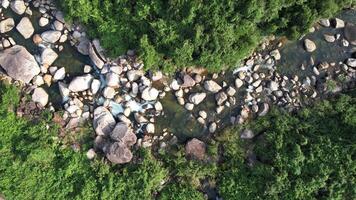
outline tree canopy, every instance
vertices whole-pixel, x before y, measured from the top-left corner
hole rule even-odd
[[[71,20],[78,19],[86,25],[92,36],[98,37],[111,56],[118,56],[124,53],[129,49],[136,49],[148,69],[162,69],[166,71],[173,71],[180,68],[192,66],[202,66],[214,72],[228,67],[234,67],[242,59],[254,50],[264,36],[272,34],[282,34],[295,38],[306,31],[319,17],[329,17],[341,9],[351,5],[353,0],[251,0],[240,0],[236,1],[226,0],[184,0],[178,1],[168,0],[143,0],[139,1],[125,0],[64,0],[59,2],[64,8],[67,18]]]

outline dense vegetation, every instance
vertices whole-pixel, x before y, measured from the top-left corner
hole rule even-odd
[[[208,144],[208,159],[204,161],[186,160],[182,145],[172,146],[153,155],[149,150],[138,149],[135,153],[136,158],[131,164],[116,166],[105,162],[100,155],[92,161],[88,160],[85,155],[85,148],[77,152],[65,146],[57,136],[59,128],[52,122],[50,113],[43,112],[41,121],[32,122],[28,119],[16,117],[13,111],[19,101],[19,92],[16,87],[0,84],[0,196],[4,195],[8,199],[174,199],[179,200],[204,199],[202,181],[208,182],[212,187],[216,186],[223,199],[356,199],[356,190],[354,186],[356,174],[356,165],[355,160],[356,148],[354,144],[356,129],[356,95],[340,97],[337,101],[324,101],[311,108],[303,110],[294,115],[280,111],[274,110],[267,116],[246,126],[261,134],[256,140],[246,142],[239,139],[238,134],[244,127],[236,127],[226,131]],[[246,149],[250,149],[256,154],[257,162],[252,166],[248,165]]]
[[[355,142],[356,138],[356,99],[348,96],[343,96],[336,101],[324,101],[313,108],[304,110],[293,116],[281,111],[275,111],[251,124],[249,126],[262,135],[252,143],[242,143],[233,139],[231,135],[235,135],[236,129],[226,133],[230,138],[222,144],[225,150],[224,161],[219,170],[219,189],[224,199],[351,199],[356,199],[356,164],[355,160],[356,152]],[[244,154],[241,150],[240,145],[246,145],[253,149],[257,158],[257,162],[253,167],[249,167],[246,163]]]
[[[129,49],[137,49],[147,68],[152,69],[160,68],[166,71],[172,71],[178,68],[190,66],[202,66],[210,70],[219,70],[223,68],[235,66],[239,60],[245,57],[260,43],[263,36],[273,34],[282,34],[295,38],[307,30],[319,17],[330,17],[342,8],[348,7],[354,4],[354,0],[240,0],[236,1],[226,0],[183,0],[179,1],[165,0],[143,0],[139,1],[127,0],[64,0],[58,2],[62,5],[69,20],[78,19],[87,26],[92,36],[99,37],[103,45],[107,49],[111,56],[118,56],[124,53]]]

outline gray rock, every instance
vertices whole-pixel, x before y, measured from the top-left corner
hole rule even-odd
[[[85,39],[80,40],[79,44],[76,46],[78,51],[79,52],[84,55],[89,55],[89,50],[90,42],[87,38],[83,38]]]
[[[70,91],[68,88],[68,87],[65,83],[61,82],[58,82],[59,90],[61,95],[63,99],[64,100],[65,100],[69,97]]]
[[[186,74],[185,74],[183,78],[183,84],[180,86],[184,88],[189,87],[193,87],[195,85],[195,81],[190,75]]]
[[[40,104],[41,106],[45,107],[47,105],[48,101],[48,97],[49,97],[46,91],[42,88],[36,88],[33,93],[32,96],[32,101],[33,101]]]
[[[275,60],[280,60],[281,58],[281,57],[280,53],[278,49],[276,49],[272,51],[271,50],[270,54],[273,58],[274,57]]]
[[[243,139],[251,139],[255,136],[254,135],[253,131],[249,129],[244,129],[246,130],[242,131],[240,138]]]
[[[19,15],[25,14],[24,13],[26,9],[26,6],[23,0],[13,0],[10,5],[11,9],[16,13]]]
[[[94,45],[93,45],[89,43],[88,47],[90,48],[88,50],[89,56],[94,64],[100,69],[102,69],[105,63],[103,58],[100,57],[100,55],[96,53]]]
[[[185,146],[185,154],[188,156],[192,156],[190,157],[196,158],[201,160],[205,158],[206,151],[206,147],[205,143],[195,138],[194,138],[187,142],[187,144]]]
[[[304,42],[304,46],[306,51],[308,52],[312,52],[316,50],[316,46],[314,42],[309,39],[305,39]]]
[[[226,92],[219,92],[219,93],[215,95],[215,100],[216,98],[217,105],[222,105],[227,99],[228,98],[226,94],[224,93]]]
[[[88,74],[87,75],[79,76],[74,78],[70,83],[68,88],[73,92],[79,92],[84,91],[90,88],[92,83],[93,77],[92,75]]]
[[[16,28],[25,39],[27,39],[31,37],[33,35],[34,31],[34,27],[33,27],[31,22],[29,18],[27,17],[23,17],[19,23],[16,27]]]
[[[348,58],[346,62],[347,65],[351,67],[356,68],[356,58]]]
[[[56,31],[50,30],[52,31],[47,31],[42,33],[41,36],[41,37],[43,40],[44,41],[50,43],[55,43],[59,40],[61,36],[61,32],[60,31]]]
[[[269,109],[269,104],[267,103],[263,103],[261,107],[260,112],[258,115],[261,117],[266,115],[268,113]]]
[[[16,80],[22,81],[25,83],[29,83],[33,78],[35,76],[40,73],[40,69],[34,57],[22,46],[17,45],[0,52],[0,64],[2,68],[6,71],[7,75],[8,75]]]
[[[110,112],[106,108],[101,106],[101,107],[96,108],[94,111],[93,126],[97,135],[109,136],[109,135],[113,130],[115,128],[116,122],[114,118]]]
[[[206,97],[206,93],[194,93],[196,94],[191,94],[189,97],[189,101],[194,104],[197,105],[201,103]]]
[[[5,33],[10,31],[14,28],[15,24],[14,20],[12,19],[14,18],[7,18],[7,19],[0,21],[0,33]]]
[[[44,65],[46,65],[51,66],[56,59],[58,58],[58,54],[53,50],[50,48],[45,48],[42,52],[41,57],[43,66]]]
[[[132,129],[128,127],[126,123],[122,122],[118,122],[120,123],[117,123],[114,129],[110,134],[111,139],[115,140],[115,141],[124,143],[127,146],[131,146],[135,144],[137,140],[137,138],[135,134],[133,133]]]
[[[345,37],[352,45],[356,45],[356,26],[353,24],[349,23],[345,26],[344,33]]]
[[[106,156],[110,162],[117,164],[121,164],[130,162],[133,156],[131,151],[130,150],[126,145],[121,142],[114,142],[116,143],[109,144],[105,151],[104,151],[106,154]]]
[[[209,126],[209,131],[210,133],[214,133],[215,132],[217,128],[217,124],[214,122],[212,122]]]
[[[154,88],[148,87],[146,88],[142,91],[141,98],[147,101],[151,101],[156,100],[159,94],[158,90]]]
[[[208,91],[214,93],[216,93],[222,89],[222,87],[214,81],[212,80],[207,80],[209,81],[205,81],[204,84],[204,88]]]

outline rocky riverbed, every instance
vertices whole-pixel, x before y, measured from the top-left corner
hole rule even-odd
[[[94,147],[88,151],[87,156],[92,160],[98,151],[104,153],[112,163],[128,163],[132,158],[131,148],[135,145],[147,148],[154,146],[161,148],[191,138],[186,147],[187,153],[202,159],[204,152],[204,137],[232,124],[242,124],[254,117],[266,115],[273,104],[292,111],[326,96],[355,86],[356,54],[356,10],[343,11],[349,16],[345,20],[337,18],[320,20],[298,43],[284,43],[282,39],[267,40],[261,44],[260,51],[254,53],[239,66],[220,73],[210,74],[201,69],[188,69],[178,72],[172,77],[160,72],[144,71],[144,63],[136,59],[135,52],[130,50],[124,55],[114,58],[107,58],[98,38],[90,41],[83,26],[65,23],[63,15],[50,0],[35,0],[31,1],[13,0],[0,0],[2,7],[0,25],[1,38],[0,51],[0,64],[3,74],[25,85],[27,91],[31,96],[37,107],[47,107],[53,111],[63,110],[62,119],[66,130],[74,130],[88,121],[92,123],[96,135]],[[244,138],[252,138],[254,133],[248,132],[240,136]],[[296,59],[298,63],[287,63]]]

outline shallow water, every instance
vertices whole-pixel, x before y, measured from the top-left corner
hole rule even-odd
[[[162,100],[163,105],[166,116],[158,118],[158,130],[169,127],[167,130],[175,135],[182,141],[192,137],[203,139],[209,136],[207,128],[200,125],[196,119],[200,110],[205,110],[208,114],[208,121],[219,120],[218,130],[230,125],[230,116],[239,112],[240,110],[239,105],[242,105],[243,98],[246,93],[242,92],[246,89],[242,87],[237,91],[236,98],[236,105],[229,108],[225,108],[223,112],[218,115],[214,112],[216,107],[214,95],[208,94],[207,98],[200,104],[194,108],[192,114],[185,110],[183,106],[178,105],[177,101],[173,94],[169,93],[166,98]],[[312,75],[312,67],[308,64],[311,56],[313,57],[315,64],[317,64],[323,61],[332,62],[338,62],[343,61],[351,55],[352,51],[352,47],[342,47],[342,43],[340,39],[333,43],[329,43],[324,40],[324,34],[341,34],[341,39],[343,34],[343,29],[338,29],[321,27],[313,33],[308,34],[303,38],[308,38],[315,42],[317,46],[317,50],[311,53],[306,52],[303,47],[303,40],[293,41],[286,41],[284,46],[280,48],[281,60],[276,63],[278,73],[291,77],[293,75],[297,75],[301,78]],[[338,17],[342,19],[346,22],[356,23],[356,10],[344,10]],[[234,77],[232,72],[225,72],[224,79],[228,85],[234,85]],[[301,63],[305,65],[306,69],[305,71],[300,70]],[[198,89],[193,89],[192,92],[198,92],[202,91],[202,88]],[[216,81],[221,85],[222,81],[221,78]],[[246,66],[244,70],[249,70]],[[185,97],[190,95],[185,94]]]

